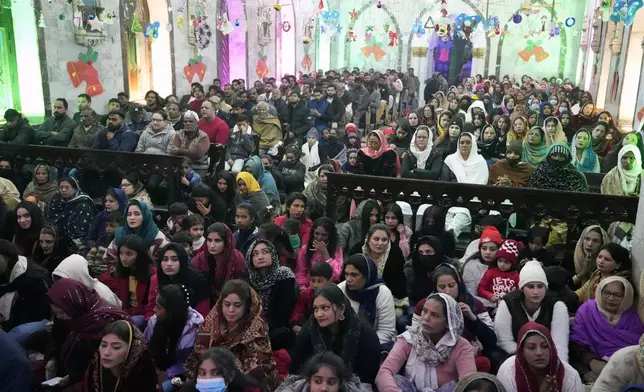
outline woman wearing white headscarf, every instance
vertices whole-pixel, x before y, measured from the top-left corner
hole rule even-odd
[[[397,338],[393,348],[381,366],[376,379],[377,389],[383,391],[429,391],[444,390],[453,390],[460,379],[476,371],[473,348],[469,342],[461,336],[464,328],[464,319],[458,303],[450,296],[442,293],[436,293],[429,296],[424,305],[420,323],[413,326]],[[404,376],[398,373],[404,365]]]
[[[442,180],[455,181],[462,183],[485,185],[488,183],[489,172],[487,164],[484,158],[479,155],[476,140],[471,133],[466,132],[461,134],[458,140],[457,152],[446,157],[443,167]]]
[[[642,167],[642,159],[640,151],[636,145],[625,145],[620,150],[618,156],[618,161],[617,166],[609,171],[605,176],[601,184],[601,194],[624,196],[639,196]]]
[[[52,277],[54,281],[62,279],[71,279],[79,282],[91,290],[96,291],[99,296],[103,299],[105,306],[121,309],[122,303],[116,294],[107,286],[96,279],[92,278],[89,273],[87,260],[83,257],[77,254],[73,254],[62,260],[53,272]]]
[[[431,180],[436,180],[440,177],[442,166],[442,155],[438,150],[433,148],[433,133],[428,126],[422,125],[417,128],[411,139],[410,148],[401,156],[402,164],[402,177],[407,178],[413,178]]]

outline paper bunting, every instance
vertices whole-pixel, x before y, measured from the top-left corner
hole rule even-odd
[[[373,37],[367,46],[361,48],[361,51],[366,59],[373,55],[376,61],[380,61],[386,54],[386,53],[381,47],[382,44],[378,43]]]

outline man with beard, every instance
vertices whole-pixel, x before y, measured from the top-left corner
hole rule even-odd
[[[336,96],[336,89],[335,85],[331,84],[326,87],[326,99],[328,103],[326,111],[320,119],[326,123],[329,128],[337,128],[341,122],[346,110],[345,104],[343,103],[341,99]]]
[[[74,131],[68,147],[73,148],[79,148],[88,149],[92,147],[97,134],[100,132],[103,127],[98,122],[98,117],[95,111],[89,107],[81,111],[80,119],[81,123]],[[109,114],[108,116],[108,123],[109,121]]]
[[[265,102],[259,102],[253,110],[254,114],[252,128],[259,136],[259,152],[263,155],[278,156],[278,149],[282,144],[282,134],[281,125],[279,119],[269,113],[269,105]]]
[[[110,112],[108,116],[109,125],[97,134],[92,147],[94,149],[107,150],[123,152],[133,152],[137,145],[137,136],[125,123],[125,114],[121,111]]]
[[[304,101],[300,99],[299,93],[292,91],[289,96],[288,114],[286,123],[288,126],[287,128],[289,133],[287,139],[291,139],[296,138],[299,144],[303,144],[302,143],[306,134],[313,125],[312,117],[310,115],[310,110]]]
[[[34,140],[36,144],[65,147],[68,145],[73,133],[76,124],[72,118],[67,114],[68,106],[68,102],[63,98],[59,98],[54,101],[53,110],[53,116],[47,119],[38,129],[35,134]]]
[[[170,150],[171,154],[185,157],[190,159],[192,169],[204,179],[208,166],[208,151],[210,147],[209,137],[206,133],[200,130],[198,125],[199,117],[195,112],[189,110],[184,113],[183,123],[184,121],[184,129],[177,131],[171,145]]]
[[[226,84],[223,89],[223,94],[224,102],[232,106],[235,101],[236,101],[236,97],[233,88],[234,87],[230,84]]]
[[[511,142],[506,151],[506,159],[500,160],[493,164],[490,169],[489,182],[490,185],[514,187],[525,187],[532,174],[532,167],[521,161],[522,144],[521,141],[516,140]]]
[[[32,143],[34,135],[34,131],[27,119],[23,118],[21,114],[14,109],[7,109],[4,114],[4,119],[6,120],[6,124],[0,131],[0,143],[16,144],[21,145],[27,145]]]

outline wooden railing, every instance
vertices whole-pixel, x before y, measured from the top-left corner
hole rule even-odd
[[[176,200],[178,195],[176,186],[181,170],[182,157],[178,156],[154,155],[129,152],[119,152],[100,150],[28,145],[15,145],[2,143],[0,147],[0,159],[10,161],[16,173],[23,173],[24,165],[46,164],[57,169],[60,177],[65,170],[72,168],[77,169],[81,178],[86,173],[103,177],[105,173],[110,172],[122,175],[130,173],[137,173],[141,181],[145,182],[153,174],[163,175],[168,184],[168,199],[170,203]],[[101,188],[103,192],[107,188]],[[110,186],[116,185],[111,182]]]
[[[412,223],[414,228],[418,208],[424,204],[438,205],[446,209],[453,207],[464,207],[470,211],[473,222],[485,215],[491,210],[499,211],[505,222],[515,212],[522,222],[538,222],[547,216],[567,222],[568,230],[566,249],[573,249],[581,231],[589,222],[597,222],[605,228],[614,221],[635,222],[638,202],[637,197],[611,196],[594,193],[583,193],[543,190],[530,188],[519,188],[475,185],[436,181],[392,178],[332,173],[328,173],[327,208],[327,215],[335,218],[338,197],[343,196],[355,200],[357,204],[364,199],[373,198],[386,204],[397,201],[403,201],[409,203],[412,209]]]

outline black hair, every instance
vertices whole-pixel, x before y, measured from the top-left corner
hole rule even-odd
[[[488,379],[482,378],[471,380],[463,390],[463,392],[497,392],[499,391],[495,383]]]
[[[352,374],[345,364],[343,359],[331,351],[325,351],[317,354],[308,360],[300,372],[300,375],[306,378],[310,382],[311,379],[321,368],[325,367],[331,369],[335,375],[340,385],[350,380]]]
[[[481,228],[483,228],[491,226],[497,229],[500,233],[504,232],[503,224],[503,220],[501,216],[497,214],[490,214],[481,219]]]
[[[528,237],[528,242],[532,243],[537,238],[541,239],[543,245],[546,245],[548,241],[549,235],[550,232],[548,228],[546,228],[539,226],[534,226],[529,230]]]
[[[5,273],[7,276],[12,272],[13,268],[17,262],[19,257],[19,253],[17,248],[10,242],[4,239],[0,239],[0,254],[6,258],[8,262],[7,269]]]
[[[387,234],[387,238],[390,238],[391,230],[383,223],[377,223],[371,226],[370,226],[368,231],[366,235],[366,240],[367,242],[376,231],[383,231]]]
[[[217,233],[220,237],[222,240],[224,244],[224,248],[225,248],[231,245],[227,243],[227,231],[228,233],[227,227],[224,223],[218,222],[216,222],[209,226],[206,231],[205,237],[207,238],[209,234],[213,233]]]
[[[64,98],[57,98],[56,97],[55,102],[61,102],[66,110],[68,109],[68,101]]]
[[[25,250],[28,254],[34,246],[39,240],[39,234],[44,222],[43,212],[36,204],[23,200],[14,209],[14,243]],[[30,227],[26,229],[21,228],[17,221],[17,214],[19,209],[23,208],[29,213],[32,221]]]
[[[367,263],[366,256],[361,253],[356,253],[358,254],[351,255],[344,263],[343,267],[343,271],[349,265],[353,266],[363,276],[366,281],[369,276],[369,267]]]
[[[238,205],[237,206],[236,210],[242,209],[246,210],[250,218],[250,228],[257,227],[260,220],[256,210],[253,205],[246,203],[242,203]]]
[[[310,277],[321,277],[325,278],[329,281],[331,281],[333,273],[333,270],[329,263],[323,262],[319,262],[314,264],[311,268],[309,273]]]
[[[313,295],[313,301],[318,297],[322,297],[326,299],[333,305],[337,307],[345,306],[349,311],[350,303],[348,306],[348,299],[340,288],[336,285],[332,283],[328,283],[323,286],[315,291]]]
[[[426,301],[433,300],[437,301],[437,302],[441,303],[441,304],[443,308],[443,313],[446,319],[447,319],[447,305],[445,299],[444,299],[437,293],[436,293],[429,295]]]
[[[132,276],[139,282],[148,282],[152,273],[151,267],[156,264],[149,253],[149,249],[145,244],[142,238],[134,234],[129,234],[123,239],[121,244],[117,246],[116,255],[117,261],[115,267],[116,275],[120,277],[127,277]],[[136,260],[133,269],[123,266],[120,260],[120,249],[125,247],[137,253]]]
[[[285,231],[290,235],[295,235],[299,233],[301,225],[300,221],[296,219],[292,218],[288,218],[284,220],[283,224],[282,224]]]
[[[191,248],[193,244],[193,240],[192,236],[187,233],[183,231],[179,231],[172,236],[171,241],[171,242],[176,243],[183,245],[189,245]]]
[[[290,242],[288,233],[287,233],[276,224],[271,222],[272,223],[265,223],[259,226],[259,237],[272,243],[276,248],[278,256],[290,260],[294,258],[294,251]]]
[[[128,94],[125,92],[119,92],[117,95],[117,97],[124,97],[129,100],[129,94]]]
[[[400,226],[400,224],[404,225],[404,216],[402,210],[402,208],[396,202],[392,202],[386,206],[384,214],[385,215],[389,212],[393,212],[396,217]]]
[[[124,221],[123,213],[119,211],[111,211],[108,216],[106,223],[111,224],[118,224],[119,226],[123,225]]]
[[[616,243],[610,243],[610,242],[602,245],[599,251],[604,250],[608,251],[615,262],[621,264],[617,270],[618,271],[626,271],[631,269],[632,265],[630,253],[627,249],[620,245]]]
[[[103,330],[101,336],[103,337],[107,335],[112,334],[116,336],[121,340],[127,343],[129,343],[131,339],[132,329],[136,328],[130,321],[124,320],[117,320],[107,325]]]
[[[307,249],[306,260],[310,267],[310,262],[313,255],[313,250],[314,233],[317,228],[320,227],[324,228],[328,234],[328,238],[327,249],[332,258],[334,257],[338,244],[338,237],[337,228],[334,222],[330,218],[326,217],[322,217],[315,220],[312,226],[309,237],[307,245]]]
[[[258,389],[262,392],[266,391],[265,387],[252,377],[243,373],[244,372],[237,367],[235,355],[226,348],[216,347],[203,352],[199,358],[197,370],[201,364],[207,360],[212,361],[226,382],[227,390],[235,390]],[[196,380],[191,380],[186,384],[186,388],[181,390],[196,391]]]
[[[362,235],[365,235],[368,231],[370,226],[370,219],[371,211],[375,208],[378,213],[378,218],[377,222],[382,222],[382,209],[380,205],[377,201],[369,199],[371,200],[367,200],[363,206],[362,213],[360,218],[361,222]]]
[[[296,201],[296,200],[300,200],[304,202],[304,206],[306,207],[307,203],[307,197],[303,194],[298,192],[294,192],[289,194],[286,200],[286,206],[287,210],[291,207],[292,203]],[[288,210],[287,213],[288,215]]]
[[[139,181],[138,177],[136,173],[129,173],[122,178],[125,179],[130,183],[131,183],[134,188],[135,188],[136,190],[139,185]]]
[[[188,304],[184,296],[183,291],[178,285],[171,285],[160,287],[156,300],[158,305],[164,308],[168,314],[166,318],[162,320],[157,319],[149,344],[150,351],[156,367],[161,370],[166,370],[176,362],[176,349],[186,323],[188,319]]]
[[[190,230],[191,227],[198,225],[204,225],[205,220],[204,219],[202,215],[198,214],[191,214],[193,215],[189,215],[182,219],[181,226],[181,230],[186,230],[184,231]]]
[[[85,93],[82,93],[78,95],[77,98],[85,98],[89,104],[90,102],[91,104],[92,100],[91,96]]]
[[[149,94],[153,94],[156,102],[156,106],[159,108],[163,107],[165,103],[163,99],[157,92],[153,90],[148,90],[144,96],[146,99]]]
[[[164,121],[167,121],[168,117],[166,112],[163,110],[157,110],[152,114],[157,114],[161,115]]]
[[[217,175],[216,179],[211,187],[215,193],[219,195],[227,202],[231,204],[235,197],[236,193],[236,182],[231,172],[225,170],[221,170]],[[217,185],[218,179],[222,179],[227,182],[227,187],[226,192],[222,193]]]
[[[223,315],[223,300],[231,294],[236,294],[242,303],[244,308],[244,314],[238,322],[238,326],[243,327],[244,330],[251,317],[250,310],[252,299],[252,290],[249,284],[245,281],[238,279],[234,279],[226,282],[223,286],[221,292],[220,299],[216,305],[218,308],[217,310],[221,318]]]
[[[172,203],[169,207],[168,212],[171,216],[177,216],[186,215],[190,212],[186,204],[179,202],[174,202],[176,203]]]
[[[250,123],[252,122],[249,115],[245,112],[243,112],[241,113],[235,114],[233,117],[235,123],[245,122]]]

